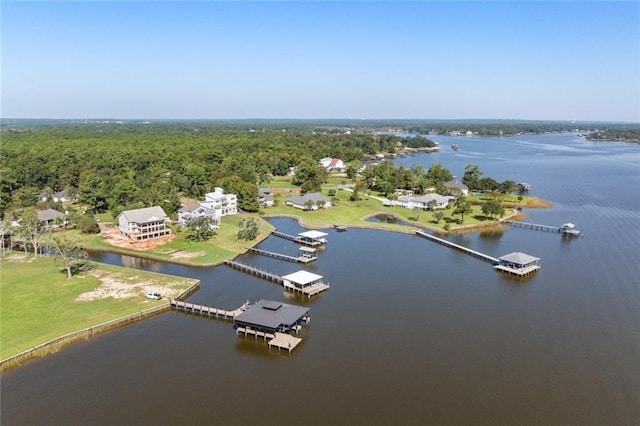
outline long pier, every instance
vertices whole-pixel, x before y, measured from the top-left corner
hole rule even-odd
[[[527,229],[537,230],[542,231],[556,233],[560,233],[562,228],[553,226],[524,222],[507,220],[503,222],[514,227],[519,227]]]
[[[264,250],[251,247],[247,249],[254,253],[274,258],[291,262],[304,263],[308,263],[317,259],[314,257],[306,257],[300,256],[296,257]]]
[[[468,248],[431,235],[424,232],[420,230],[415,230],[416,234],[424,238],[428,239],[444,246],[449,247],[455,249],[489,263],[495,265],[499,264],[499,259],[493,257],[477,251]]]
[[[329,284],[322,283],[318,283],[299,288],[293,285],[287,285],[284,278],[275,274],[252,266],[231,260],[228,260],[223,263],[232,268],[266,280],[273,282],[282,286],[287,290],[301,293],[309,297],[316,295],[330,288]]]
[[[247,304],[245,304],[235,310],[229,311],[213,307],[185,302],[175,299],[170,302],[172,307],[180,311],[219,319],[232,321],[247,308]]]
[[[284,285],[284,279],[280,276],[276,274],[245,264],[231,260],[225,260],[224,264],[232,268],[269,281],[274,282],[281,285]]]
[[[312,247],[315,247],[323,245],[323,242],[316,240],[308,240],[300,237],[284,233],[277,231],[272,231],[272,235],[295,242],[301,244]]]

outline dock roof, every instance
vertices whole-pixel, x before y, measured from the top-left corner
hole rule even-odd
[[[498,259],[501,260],[521,265],[525,265],[539,260],[541,259],[521,252],[514,252],[503,256]]]
[[[314,274],[304,270],[301,270],[296,272],[282,277],[284,279],[301,285],[305,285],[313,282],[323,278],[321,275]]]
[[[309,308],[273,301],[265,300],[261,300],[234,318],[238,322],[276,329],[281,325],[291,326],[307,314]]]
[[[309,231],[303,232],[298,234],[299,236],[314,239],[321,238],[327,236],[328,234],[326,233],[314,230]]]

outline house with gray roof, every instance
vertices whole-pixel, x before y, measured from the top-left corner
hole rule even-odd
[[[212,218],[215,224],[215,229],[218,229],[221,221],[220,210],[211,209],[203,203],[193,202],[184,203],[178,211],[178,225],[185,226],[188,220],[200,217],[208,217]]]
[[[171,231],[167,226],[168,217],[164,211],[159,205],[151,207],[124,211],[118,216],[119,228],[121,233],[127,236],[134,241],[141,241],[171,235]]]
[[[459,195],[468,196],[469,192],[469,188],[461,182],[458,181],[454,179],[454,180],[445,183],[444,186],[446,188],[453,194],[455,195]]]
[[[420,208],[426,210],[444,209],[455,199],[454,197],[444,196],[437,194],[426,194],[419,197],[402,197],[395,201],[395,206],[412,209],[415,208]]]
[[[43,226],[48,227],[56,228],[66,225],[66,221],[64,221],[64,214],[56,210],[50,208],[42,211],[37,211],[37,215],[39,219]]]
[[[327,197],[320,193],[316,192],[317,193],[308,193],[303,195],[297,196],[293,196],[286,200],[286,204],[295,208],[306,210],[316,210],[320,208],[328,208],[332,207],[331,200]]]

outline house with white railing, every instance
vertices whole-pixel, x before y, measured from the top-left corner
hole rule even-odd
[[[171,229],[167,227],[168,216],[160,206],[151,207],[124,211],[118,216],[118,220],[120,232],[131,240],[136,241],[146,240],[171,235]]]

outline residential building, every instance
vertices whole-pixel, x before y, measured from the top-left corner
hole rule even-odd
[[[234,194],[225,194],[223,188],[216,187],[214,192],[205,194],[205,201],[200,203],[200,205],[215,211],[217,215],[221,216],[237,214],[238,210],[237,196]]]
[[[119,227],[122,234],[128,236],[130,240],[138,241],[156,238],[164,236],[170,235],[171,231],[167,226],[168,217],[164,211],[160,206],[153,206],[153,207],[123,211],[118,217]]]
[[[201,203],[195,202],[188,202],[183,205],[178,211],[178,225],[184,226],[188,220],[200,217],[209,217],[213,219],[216,229],[218,229],[221,221],[221,217],[218,211],[209,208]]]
[[[420,208],[426,210],[434,210],[446,208],[451,202],[455,201],[455,197],[444,196],[437,194],[427,194],[420,197],[412,197],[408,196],[399,198],[394,204],[395,206],[412,209],[415,208]]]
[[[293,196],[286,200],[286,204],[295,208],[306,210],[316,210],[320,208],[328,208],[332,207],[331,200],[327,197],[319,193],[308,193],[301,196]]]
[[[258,193],[259,191],[259,205],[264,208],[272,207],[274,204],[274,199],[271,190],[271,188],[259,188]]]
[[[446,188],[453,194],[456,195],[468,196],[469,192],[469,188],[461,182],[458,181],[454,179],[454,180],[445,183],[444,186]]]
[[[37,211],[37,215],[43,226],[48,227],[55,229],[61,226],[65,226],[67,222],[64,219],[65,214],[50,208],[42,211]]]
[[[325,157],[318,161],[319,166],[323,167],[329,171],[341,172],[346,170],[346,167],[343,161],[339,158]]]

